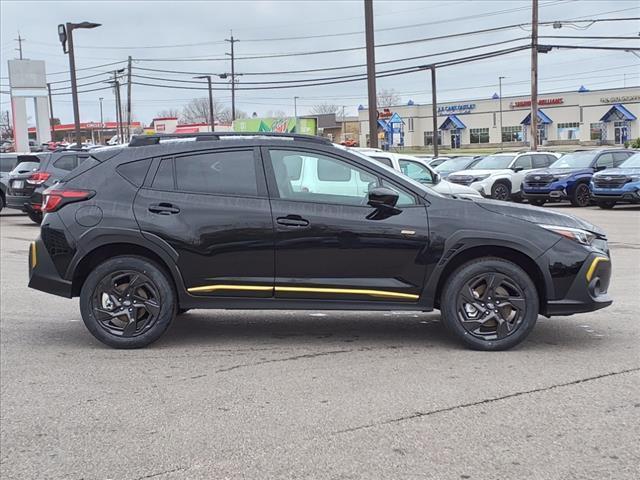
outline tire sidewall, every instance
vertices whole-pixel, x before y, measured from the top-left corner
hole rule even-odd
[[[497,199],[496,196],[496,192],[499,187],[503,187],[506,189],[507,193],[506,197],[503,199],[499,199],[497,200],[508,201],[511,195],[511,190],[510,185],[503,181],[497,181],[492,187],[491,192],[491,196],[493,199]]]
[[[448,278],[442,292],[442,298],[447,300],[441,303],[442,320],[446,328],[469,347],[479,350],[495,351],[509,349],[523,341],[529,334],[534,327],[539,313],[539,297],[534,283],[522,268],[511,262],[496,258],[487,257],[469,262],[456,269]],[[464,284],[479,274],[492,271],[506,275],[522,289],[526,303],[526,312],[522,323],[516,332],[503,339],[487,341],[476,337],[471,334],[463,327],[458,319],[457,310],[457,297]]]
[[[574,206],[581,207],[585,207],[589,205],[589,201],[588,200],[585,205],[581,204],[578,198],[578,194],[580,190],[585,188],[588,190],[589,188],[587,184],[583,183],[579,183],[575,188],[571,200],[572,205]]]
[[[107,345],[117,348],[141,348],[154,342],[166,331],[176,314],[177,306],[175,290],[167,274],[154,262],[144,257],[132,256],[118,256],[99,264],[87,277],[82,287],[80,295],[80,308],[83,321],[88,330],[99,340]],[[111,334],[102,327],[96,318],[91,307],[91,299],[98,284],[106,275],[119,270],[129,270],[138,271],[148,276],[154,284],[160,297],[161,308],[158,318],[153,326],[143,334],[133,337],[121,337]]]

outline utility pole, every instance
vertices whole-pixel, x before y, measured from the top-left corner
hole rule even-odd
[[[438,144],[439,138],[438,126],[437,113],[437,104],[436,81],[436,70],[435,65],[430,65],[431,77],[432,101],[432,113],[433,121],[432,125],[433,131],[433,145],[434,157],[438,157],[439,153],[439,148]]]
[[[376,80],[375,57],[374,29],[373,0],[364,0],[365,18],[366,53],[367,71],[369,134],[369,146],[372,148],[378,148],[377,127],[377,99]]]
[[[101,145],[103,140],[102,138],[104,126],[103,113],[103,102],[104,98],[103,97],[99,97],[100,113],[100,123],[99,138],[99,142]]]
[[[297,99],[299,98],[298,96],[294,96],[293,98],[294,102],[294,109],[295,129],[295,133],[299,133],[298,124],[297,104]]]
[[[51,84],[47,83],[48,96],[50,113],[50,121],[51,137],[52,141],[55,141],[55,137],[54,116],[52,102],[51,88]]]
[[[214,123],[214,106],[212,90],[212,79],[211,75],[204,75],[198,76],[192,78],[199,79],[206,79],[208,84],[209,108],[209,120],[211,132],[214,132],[215,128]]]
[[[118,75],[124,71],[124,69],[119,70],[115,70],[113,73],[113,79],[109,83],[113,84],[114,88],[115,99],[116,115],[116,133],[119,138],[121,144],[124,139],[124,132],[122,111],[120,91],[120,83]]]
[[[345,111],[345,107],[343,104],[342,109],[342,130],[343,136],[342,134],[343,140],[343,142],[346,142],[346,124]]]
[[[531,136],[530,147],[532,151],[537,151],[538,145],[538,103],[537,99],[538,89],[538,62],[537,58],[538,36],[538,0],[532,0],[532,23],[531,46],[531,119],[530,123],[531,131]]]
[[[235,112],[235,81],[236,83],[235,75],[235,66],[234,47],[234,43],[240,41],[236,39],[235,40],[231,32],[230,39],[225,39],[225,41],[230,42],[231,49],[231,53],[226,55],[230,55],[231,63],[231,83],[232,105],[232,121],[234,121],[236,117]]]
[[[18,42],[18,48],[16,49],[15,50],[19,52],[19,59],[22,60],[23,58],[22,42],[26,40],[22,37],[21,36],[19,32],[18,33],[18,38],[14,40]]]
[[[499,129],[500,139],[500,149],[502,152],[503,148],[503,135],[502,131],[503,127],[503,115],[502,92],[502,80],[506,78],[505,76],[499,76],[499,119],[500,125]]]
[[[127,85],[127,140],[130,141],[131,137],[131,111],[132,105],[131,101],[132,85],[132,57],[128,55]]]

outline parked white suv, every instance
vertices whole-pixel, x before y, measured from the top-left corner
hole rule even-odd
[[[468,186],[477,191],[483,196],[500,200],[521,199],[521,185],[525,176],[530,170],[547,167],[561,156],[552,152],[526,152],[518,153],[512,152],[510,153],[499,153],[486,156],[470,169],[456,172],[447,177],[447,181],[460,185]]]
[[[374,160],[384,164],[402,173],[419,182],[427,185],[437,192],[442,194],[459,196],[463,197],[467,196],[477,197],[481,195],[477,191],[466,186],[453,184],[445,180],[423,159],[408,155],[395,153],[374,149],[352,149]]]

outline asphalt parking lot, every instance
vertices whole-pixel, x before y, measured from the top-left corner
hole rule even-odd
[[[39,229],[24,216],[0,215],[1,247],[0,400],[0,474],[5,479],[222,479],[226,478],[445,479],[638,479],[640,472],[640,207],[618,207],[611,211],[556,206],[551,208],[578,215],[604,228],[609,235],[614,269],[611,291],[616,303],[606,310],[571,317],[541,318],[528,340],[512,351],[496,353],[466,351],[444,333],[437,313],[340,313],[330,312],[194,311],[178,318],[164,337],[148,349],[132,351],[111,350],[89,335],[81,320],[77,302],[27,289],[27,248]]]

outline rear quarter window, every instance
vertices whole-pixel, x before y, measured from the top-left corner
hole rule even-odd
[[[151,159],[145,159],[126,163],[120,165],[116,168],[117,172],[127,180],[137,186],[141,186],[144,182],[146,175],[151,163]]]

